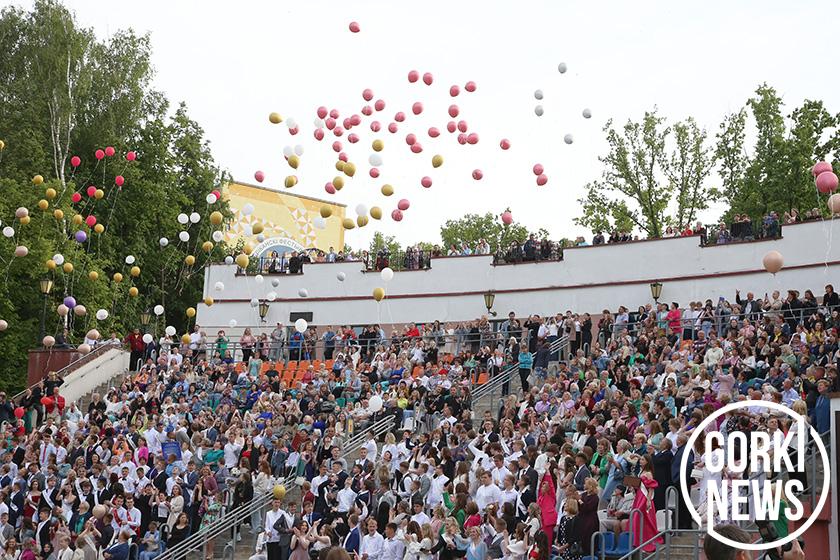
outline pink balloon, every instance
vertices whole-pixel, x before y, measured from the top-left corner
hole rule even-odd
[[[354,126],[358,126],[361,122],[361,118],[362,117],[357,114],[353,114],[350,118],[350,123]]]
[[[838,187],[838,178],[836,174],[831,171],[824,171],[818,175],[815,182],[818,190],[822,193],[827,193],[835,191]]]
[[[347,130],[351,129],[353,125],[351,120],[349,117],[345,117],[342,122],[342,126]]]
[[[405,119],[405,114],[402,112],[397,112],[394,117],[394,120],[397,122],[403,122]]]
[[[404,211],[406,211],[410,206],[410,202],[406,199],[401,199],[398,203],[398,209]]]
[[[210,192],[215,196],[218,201],[221,197],[221,195],[220,191],[214,189],[214,190]]]
[[[412,145],[411,144],[410,150],[411,148],[412,153],[418,154],[422,152],[423,150],[422,146],[419,142]]]
[[[353,33],[358,33],[360,30],[360,25],[356,22],[354,21],[349,24],[349,30]]]
[[[419,72],[415,70],[411,70],[408,74],[408,81],[411,83],[415,83],[419,78]]]
[[[296,125],[294,128],[290,128],[289,131],[290,135],[292,135],[293,136],[298,134],[299,130],[299,129]]]
[[[255,172],[254,177],[257,182],[262,183],[264,179],[264,172],[259,170]]]
[[[819,161],[814,165],[812,169],[812,173],[815,178],[824,172],[828,171],[832,171],[832,167],[831,164],[825,161]]]
[[[416,115],[418,115],[422,113],[423,109],[423,104],[420,102],[414,102],[412,106],[412,112]]]
[[[343,134],[344,130],[342,127],[338,126],[336,126],[333,130],[334,135],[337,137],[341,137]]]
[[[321,119],[323,119],[327,117],[328,113],[328,109],[324,106],[320,106],[317,110],[317,116]]]
[[[432,180],[429,176],[424,176],[421,180],[421,185],[425,188],[430,188],[432,185]]]
[[[325,120],[325,125],[328,130],[332,130],[336,127],[336,122],[334,118],[330,117]]]
[[[327,182],[325,185],[325,191],[330,194],[335,194],[336,190],[332,182]]]
[[[317,128],[314,132],[314,137],[319,141],[323,140],[324,136],[324,130],[321,128]]]
[[[373,108],[369,105],[365,105],[361,110],[362,114],[366,116],[370,116],[373,112]]]
[[[410,133],[408,134],[407,134],[405,139],[406,143],[410,146],[415,144],[417,140],[415,134],[411,133]]]
[[[129,161],[135,161],[136,157],[136,153],[133,151],[128,151],[126,155],[126,159]]]
[[[378,168],[374,167],[369,170],[369,175],[373,178],[377,178],[380,176],[380,172]]]
[[[501,216],[502,221],[505,225],[509,225],[511,224],[513,220],[511,212],[507,211],[505,211]]]
[[[465,90],[468,92],[473,92],[476,90],[476,86],[475,82],[471,81],[468,81],[465,85]]]
[[[332,143],[332,149],[336,152],[341,152],[342,148],[342,143],[337,140]]]
[[[540,174],[536,179],[536,184],[539,186],[544,186],[548,181],[548,177],[544,174]]]
[[[356,143],[359,141],[359,137],[354,133],[350,133],[347,138],[350,143]]]
[[[380,111],[384,110],[385,106],[385,101],[381,99],[379,99],[374,103],[374,108],[376,111]]]
[[[336,109],[332,109],[329,114],[329,116],[333,119],[338,119],[340,114],[338,110]]]
[[[95,151],[95,156],[97,160],[100,160],[104,158],[105,156],[104,150],[98,149]]]
[[[453,121],[449,121],[447,124],[447,131],[450,133],[454,133],[456,130],[456,123]]]
[[[109,157],[111,157],[115,154],[115,150],[113,147],[109,146],[105,148],[105,155]]]
[[[74,192],[71,197],[72,202],[77,203],[81,201],[82,196],[80,193],[76,192]]]
[[[365,101],[369,101],[373,98],[373,94],[374,95],[372,90],[368,88],[368,89],[363,90],[362,95],[362,96]]]
[[[504,150],[508,150],[510,147],[510,141],[507,139],[502,139],[500,142],[500,148]]]
[[[457,139],[458,143],[464,146],[467,142],[467,138],[466,134],[462,133],[459,133]]]
[[[88,187],[87,186],[86,192],[89,197],[94,197],[96,192],[96,187],[92,185]]]
[[[423,82],[427,85],[431,85],[433,82],[433,75],[428,72],[423,74]]]
[[[396,209],[392,211],[391,216],[393,220],[398,222],[402,220],[403,219],[403,215],[401,211],[398,209]]]
[[[538,163],[533,166],[533,171],[534,175],[539,175],[543,174],[544,168],[541,164]]]
[[[448,110],[448,114],[453,118],[457,117],[459,113],[459,109],[457,105],[453,104],[449,106]]]
[[[477,144],[479,140],[479,137],[477,133],[470,133],[467,137],[467,142],[472,145]]]
[[[428,135],[433,138],[435,138],[439,136],[440,135],[440,131],[435,127],[430,127],[428,130]]]
[[[370,125],[370,129],[375,132],[377,132],[381,129],[381,125],[379,121],[372,121]]]
[[[472,176],[474,180],[481,180],[483,177],[483,173],[480,169],[476,169],[472,172]]]
[[[394,133],[396,133],[398,129],[398,127],[397,123],[393,122],[391,122],[388,126],[388,128],[389,132]]]
[[[459,95],[460,91],[460,87],[456,85],[452,85],[450,88],[449,92],[451,97],[455,97]]]
[[[73,156],[70,161],[72,167],[77,167],[81,164],[81,159],[77,156]]]
[[[344,152],[340,152],[338,157],[339,159],[340,160],[346,163],[348,161],[348,157],[346,153]]]
[[[115,178],[115,183],[117,186],[121,186],[123,185],[125,180],[123,176],[121,175],[117,175]]]
[[[461,119],[458,123],[458,130],[461,132],[466,133],[468,128],[468,125],[466,121],[462,120]]]
[[[96,216],[90,215],[86,217],[85,222],[89,227],[93,227],[97,222]]]

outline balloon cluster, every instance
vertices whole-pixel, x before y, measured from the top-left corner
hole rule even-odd
[[[815,186],[819,192],[825,194],[832,193],[827,202],[827,206],[832,214],[840,214],[840,194],[834,192],[838,189],[838,177],[834,172],[830,163],[826,161],[818,161],[812,168],[812,173],[815,179]]]

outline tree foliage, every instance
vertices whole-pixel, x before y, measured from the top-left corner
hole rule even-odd
[[[502,223],[498,215],[487,213],[483,215],[467,214],[456,220],[447,220],[441,228],[440,233],[445,251],[453,245],[459,249],[464,242],[473,250],[482,239],[487,241],[492,252],[496,252],[500,248],[506,248],[513,242],[524,242],[528,237],[532,233],[539,239],[549,236],[546,230],[540,229],[530,233],[527,227],[516,222],[506,225]]]
[[[377,231],[374,234],[368,249],[370,255],[374,255],[378,252],[383,249],[387,250],[391,254],[396,254],[401,252],[401,246],[394,236],[386,236]]]

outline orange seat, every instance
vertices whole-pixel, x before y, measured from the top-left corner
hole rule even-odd
[[[305,370],[309,367],[310,363],[308,360],[301,360],[299,364],[299,369],[304,370]]]
[[[319,370],[322,362],[319,360],[314,360],[313,362],[313,366],[316,371]]]
[[[477,382],[478,385],[482,385],[488,382],[488,377],[487,373],[483,372],[479,374],[479,376]]]
[[[417,378],[421,376],[423,372],[423,368],[420,366],[415,366],[411,374],[413,378]]]
[[[332,369],[334,364],[334,360],[332,359],[328,360],[326,360],[325,364],[327,369],[330,370]]]
[[[298,362],[296,361],[289,361],[287,365],[287,368],[290,370],[296,370],[298,366]]]

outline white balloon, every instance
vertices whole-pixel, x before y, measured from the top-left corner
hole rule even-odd
[[[254,277],[254,281],[258,284],[262,284],[264,280],[264,278],[262,275],[258,274]]]
[[[388,282],[392,280],[394,276],[394,272],[390,267],[387,267],[383,268],[380,274],[381,278],[384,282]]]
[[[217,202],[217,198],[215,194],[211,193],[209,193],[206,197],[206,202],[209,204],[213,204]]]
[[[534,93],[534,95],[535,99],[540,100],[544,99],[543,98],[543,93],[541,89],[537,89]]]
[[[566,134],[564,137],[564,142],[567,144],[572,144],[573,142],[573,138],[572,134]]]
[[[381,396],[377,395],[373,395],[369,400],[369,404],[368,408],[370,412],[377,412],[382,409],[383,405],[383,401]]]
[[[156,305],[153,310],[155,315],[159,316],[163,314],[165,310],[163,306],[161,305]]]
[[[243,234],[247,237],[249,237],[253,234],[253,230],[251,224],[247,224],[243,226]]]
[[[297,332],[301,333],[305,333],[308,327],[308,322],[304,319],[301,318],[296,320],[295,324],[295,328]]]
[[[163,238],[160,238],[159,243],[161,247],[165,247],[169,244],[169,240],[165,237],[161,237]]]
[[[65,257],[61,254],[55,254],[52,258],[52,260],[57,264],[55,265],[61,266],[65,261]]]
[[[258,307],[259,305],[259,299],[255,297],[256,298],[251,298],[250,303],[251,307]]]
[[[356,210],[356,214],[360,216],[366,216],[368,212],[368,208],[363,204],[358,204],[355,209]]]
[[[189,217],[188,215],[184,213],[180,213],[177,218],[178,222],[183,225],[188,223],[189,221]]]
[[[544,114],[544,110],[542,105],[536,105],[534,111],[537,116],[541,116]]]
[[[234,263],[234,259],[232,256],[228,255],[229,256],[226,256],[224,261],[226,265],[231,265]]]
[[[153,338],[151,334],[147,333],[143,335],[142,339],[144,343],[148,344],[152,342],[153,340]]]
[[[108,311],[104,309],[99,309],[96,313],[95,315],[97,320],[98,320],[102,321],[107,319],[109,315]]]
[[[174,326],[166,326],[165,331],[166,335],[170,336],[174,336],[176,334],[176,330]]]
[[[296,128],[297,124],[295,120],[292,118],[288,118],[286,121],[287,127],[290,129]]]
[[[382,156],[378,153],[375,152],[369,155],[369,164],[372,166],[377,167],[382,165],[383,164],[383,160]]]
[[[256,236],[257,241],[261,243],[264,241],[265,241],[265,235],[261,233]]]
[[[319,118],[314,118],[313,123],[314,128],[323,128],[324,124],[323,120]]]
[[[566,72],[567,70],[567,64],[564,62],[562,62],[558,64],[558,72],[562,74]]]
[[[12,227],[8,226],[6,226],[3,230],[3,234],[5,237],[10,238],[14,236],[15,235],[15,231]]]
[[[221,231],[217,230],[213,232],[211,238],[212,236],[213,241],[217,243],[221,242],[223,238],[223,234]]]
[[[304,148],[301,144],[297,144],[294,148],[294,153],[299,156],[302,156],[304,152]]]
[[[320,229],[322,230],[326,228],[326,221],[323,217],[319,216],[317,216],[313,218],[313,225],[316,229]]]
[[[214,286],[215,290],[218,291],[223,291],[225,287],[223,282],[219,281],[217,281]]]
[[[272,279],[271,284],[272,286],[276,288],[277,287],[281,284],[280,283],[279,279]]]
[[[235,319],[231,319],[229,322],[229,326],[232,328],[234,328],[237,326],[237,322]]]
[[[287,158],[294,154],[294,150],[292,146],[285,146],[283,149],[283,153],[286,158]]]
[[[343,282],[346,278],[346,274],[343,272],[338,272],[336,276],[339,281]]]
[[[181,231],[180,233],[179,231],[179,239],[183,242],[188,242],[190,238],[189,232],[185,231]]]
[[[271,291],[267,293],[266,297],[267,301],[274,301],[277,297],[277,296],[276,292],[272,291]]]
[[[585,108],[582,113],[583,117],[587,119],[591,118],[592,114],[591,110],[589,108]]]
[[[249,203],[246,203],[243,207],[241,211],[242,214],[247,216],[252,214],[254,212],[254,208],[253,204]]]
[[[125,264],[130,265],[134,264],[136,259],[135,258],[133,255],[129,255],[125,257]]]
[[[196,212],[194,212],[190,214],[189,218],[190,222],[194,224],[199,222],[201,219],[201,215]]]
[[[300,288],[298,292],[299,297],[304,298],[308,297],[308,291],[304,288]]]

